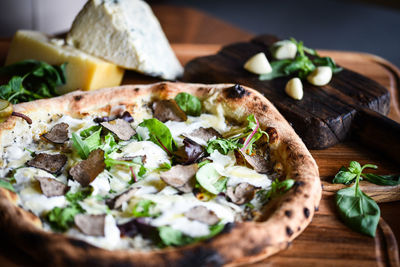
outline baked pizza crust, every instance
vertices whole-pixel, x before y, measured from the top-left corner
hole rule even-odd
[[[212,94],[214,103],[221,103],[226,117],[239,121],[245,121],[248,114],[254,114],[258,119],[262,128],[268,128],[270,136],[270,153],[273,160],[282,163],[287,178],[296,180],[294,187],[283,195],[274,199],[265,206],[260,216],[254,221],[237,223],[212,239],[182,247],[170,248],[148,252],[122,250],[110,251],[92,246],[85,242],[60,234],[46,232],[40,228],[40,219],[16,206],[18,195],[0,187],[0,230],[10,245],[16,246],[36,261],[38,265],[49,266],[86,266],[90,265],[101,266],[199,266],[234,266],[255,262],[274,254],[283,249],[307,227],[319,205],[321,194],[321,187],[317,164],[301,140],[288,123],[272,104],[258,92],[248,87],[238,95],[232,84],[221,84],[211,85],[164,82],[150,85],[129,85],[87,92],[77,91],[60,97],[19,104],[14,106],[15,111],[28,115],[33,121],[47,118],[55,113],[73,116],[84,116],[90,114],[107,115],[115,106],[122,105],[134,115],[147,107],[148,103],[156,99],[170,99],[180,92],[188,92],[204,100]],[[11,117],[0,126],[0,138],[2,148],[12,136],[11,130],[26,122],[17,117]]]

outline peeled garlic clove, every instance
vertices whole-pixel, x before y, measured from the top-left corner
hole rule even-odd
[[[296,77],[289,80],[286,85],[285,90],[286,94],[290,96],[292,98],[296,100],[301,100],[303,97],[303,87],[302,83],[300,79]]]
[[[282,40],[284,41],[279,41],[273,44],[271,48],[271,52],[273,57],[278,60],[287,59],[294,59],[296,55],[297,51],[297,47],[292,41],[288,40]]]
[[[244,65],[244,69],[245,69],[250,72],[257,74],[263,74],[268,73],[272,71],[272,69],[268,60],[266,56],[263,52],[261,52],[257,54],[248,59]]]
[[[318,86],[322,86],[328,84],[332,78],[332,70],[330,67],[326,66],[318,66],[320,67],[316,67],[316,68],[312,73],[307,76],[307,80],[312,84]]]

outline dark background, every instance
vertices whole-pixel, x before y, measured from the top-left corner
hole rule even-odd
[[[173,4],[198,8],[214,16],[255,34],[266,33],[275,34],[282,38],[294,37],[299,40],[303,40],[307,46],[315,48],[366,52],[378,55],[390,61],[400,68],[400,0],[392,1],[356,1],[322,0],[318,1],[306,0],[280,0],[276,1],[262,0],[233,1],[225,0],[166,0],[162,1],[148,1],[155,4]]]

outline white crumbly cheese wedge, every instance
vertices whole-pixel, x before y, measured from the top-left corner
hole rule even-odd
[[[124,68],[135,70],[139,72],[153,76],[159,76],[166,79],[173,80],[182,74],[183,69],[171,48],[166,37],[163,32],[159,23],[151,9],[144,1],[138,0],[89,0],[75,19],[67,38],[67,42],[88,53],[102,58],[114,63]]]
[[[70,46],[64,45],[64,41],[60,39],[56,41],[39,32],[24,30],[20,30],[15,35],[11,43],[6,62],[7,65],[23,60],[32,59],[44,61],[52,65],[60,65],[67,62],[66,71],[66,84],[56,89],[61,93],[65,93],[74,90],[93,90],[106,87],[118,86],[122,81],[124,70],[116,65],[105,61],[85,53]]]

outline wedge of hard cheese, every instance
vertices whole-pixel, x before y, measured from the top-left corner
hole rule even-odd
[[[166,37],[163,32],[159,23],[149,6],[144,2],[140,0],[89,0],[75,19],[70,31],[67,36],[67,42],[75,47],[88,53],[102,58],[114,63],[124,68],[135,70],[148,75],[161,77],[165,79],[173,80],[182,74],[182,67],[176,57],[170,46]]]
[[[63,39],[51,39],[40,32],[24,30],[20,30],[14,35],[6,60],[6,66],[21,60],[30,59],[41,60],[53,65],[59,65],[66,62],[66,79],[67,83],[63,86],[56,89],[61,93],[65,93],[70,91],[79,89],[84,90],[92,90],[107,87],[118,86],[122,81],[124,70],[116,65],[87,54],[72,47],[64,44]]]

